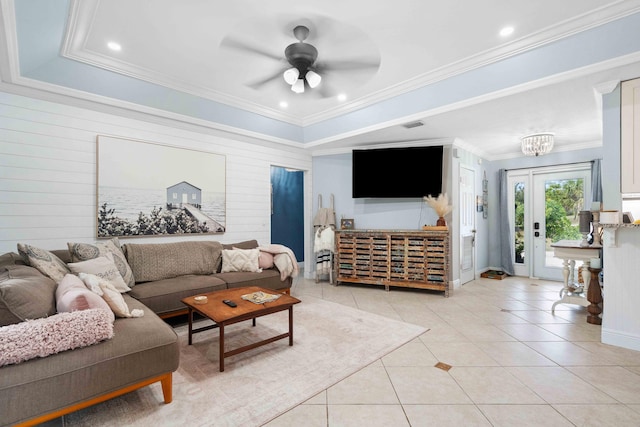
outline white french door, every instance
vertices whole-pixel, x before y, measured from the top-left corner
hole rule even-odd
[[[518,276],[530,276],[530,266],[531,252],[528,247],[530,241],[531,229],[528,225],[530,224],[532,214],[526,207],[530,206],[530,182],[531,174],[527,171],[508,171],[508,191],[509,206],[512,207],[509,211],[509,222],[512,233],[512,245],[511,249],[514,254],[514,273]]]
[[[591,198],[590,189],[590,163],[583,163],[564,167],[531,169],[514,171],[508,173],[509,202],[512,207],[509,217],[510,225],[513,232],[514,270],[516,275],[535,277],[553,280],[562,280],[562,261],[553,256],[552,244],[560,240],[579,240],[581,236],[578,230],[578,212],[586,209]]]
[[[460,164],[460,183],[459,204],[460,208],[459,212],[460,224],[460,283],[464,284],[475,279],[475,241],[476,227],[475,220],[476,216],[475,209],[475,171]]]

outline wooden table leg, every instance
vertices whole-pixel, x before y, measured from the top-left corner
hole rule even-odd
[[[219,344],[219,367],[220,372],[224,372],[224,352],[225,354],[224,347],[224,323],[220,323],[219,326],[220,333]]]
[[[591,324],[602,325],[602,320],[599,315],[603,312],[600,306],[603,300],[602,294],[599,283],[598,275],[601,269],[599,268],[593,268],[589,267],[589,271],[591,272],[591,278],[587,292],[587,299],[591,304],[586,308],[589,314],[587,317],[587,322]]]
[[[188,307],[188,345],[192,345],[193,323],[193,309],[190,307]]]
[[[288,311],[289,311],[289,346],[292,346],[293,344],[293,306],[291,306]]]

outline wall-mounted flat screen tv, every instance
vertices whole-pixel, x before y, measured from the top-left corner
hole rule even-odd
[[[373,149],[353,150],[352,155],[352,198],[405,198],[422,197],[427,195],[438,196],[442,191],[442,172],[443,150],[442,146]]]

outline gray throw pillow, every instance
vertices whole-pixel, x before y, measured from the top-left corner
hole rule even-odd
[[[61,281],[66,274],[71,272],[63,261],[51,252],[26,244],[18,243],[17,246],[18,251],[22,257],[29,266],[34,267],[44,275],[51,278],[57,283]]]
[[[7,266],[0,270],[0,326],[19,323],[28,319],[35,319],[49,316],[56,313],[56,306],[55,297],[56,283],[50,278],[43,275],[33,267],[21,265]]]
[[[112,254],[113,261],[127,286],[131,287],[135,285],[135,277],[120,246],[119,240],[116,237],[107,241],[93,244],[85,243],[68,243],[68,248],[72,258],[73,262],[84,261],[94,259],[107,254]]]

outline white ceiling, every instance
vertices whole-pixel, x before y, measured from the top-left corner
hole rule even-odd
[[[60,43],[59,56],[169,88],[303,128],[370,107],[418,89],[454,77],[640,11],[640,1],[568,0],[509,0],[461,1],[409,0],[379,1],[351,0],[293,1],[281,0],[188,1],[156,0],[149,2],[118,0],[50,0],[48,7],[65,8],[66,22],[62,41],[52,37],[54,43]],[[392,143],[455,140],[489,160],[518,155],[518,137],[537,131],[555,131],[558,151],[601,145],[600,95],[593,91],[599,84],[640,76],[640,63],[636,57],[592,65],[501,90],[489,91],[473,99],[414,111],[402,116],[381,114],[377,126],[362,126],[309,145],[315,153],[339,151],[349,147]],[[302,23],[312,30],[307,41],[319,50],[318,62],[329,65],[351,60],[380,61],[379,69],[335,71],[324,75],[319,88],[295,95],[279,76],[288,66],[284,57],[285,46],[296,41],[291,30]],[[3,84],[42,87],[42,83],[35,83],[38,67],[26,79],[28,64],[38,63],[33,49],[24,53],[20,43],[20,22],[15,23],[17,6],[12,0],[0,0],[6,29],[4,55],[13,65],[1,67]],[[421,120],[425,126],[407,130],[400,123]],[[502,38],[498,32],[507,25],[515,27],[512,36]],[[252,47],[256,52],[229,48],[230,41]],[[106,44],[114,40],[122,46],[121,52],[110,51]],[[46,27],[40,26],[37,38],[47,39]],[[256,89],[249,85],[274,76]],[[88,85],[85,98],[95,100]],[[339,101],[335,95],[345,93],[347,101]],[[58,93],[64,93],[64,85],[58,84]],[[83,94],[72,90],[74,98]]]

